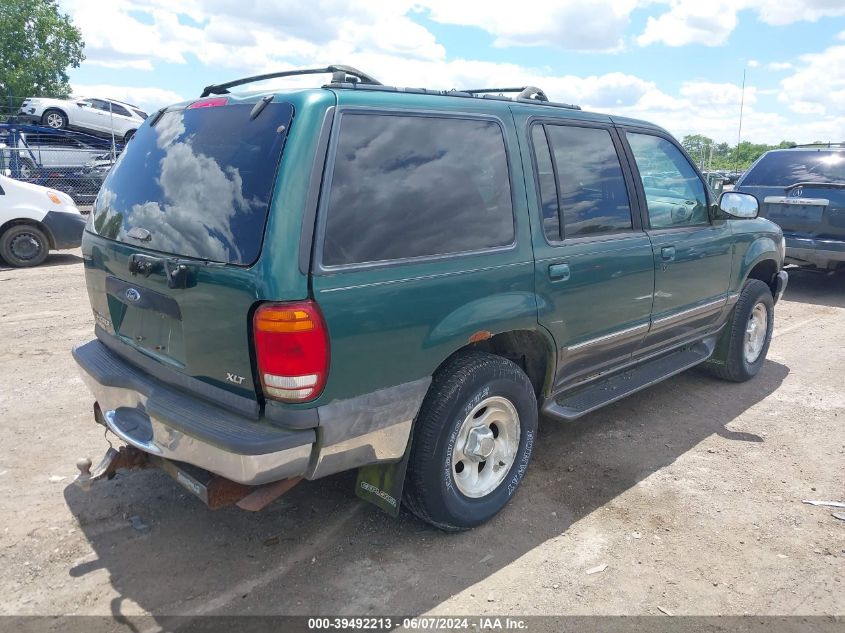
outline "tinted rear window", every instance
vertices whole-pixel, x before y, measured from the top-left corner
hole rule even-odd
[[[741,186],[770,186],[785,187],[798,183],[845,183],[845,152],[838,151],[800,150],[770,152],[761,158],[742,179]]]
[[[322,262],[329,266],[465,252],[512,244],[514,237],[514,226],[508,165],[501,127],[493,121],[439,117],[348,114],[343,115],[336,149]]]
[[[547,125],[546,129],[551,146],[557,171],[559,189],[558,193],[563,216],[564,234],[566,238],[582,237],[594,234],[630,230],[633,225],[627,190],[620,162],[610,132],[606,129]]]
[[[276,172],[286,132],[293,114],[292,105],[270,103],[256,119],[249,119],[253,103],[167,112],[151,127],[145,124],[138,131],[106,178],[94,208],[88,228],[104,237],[175,255],[243,265],[254,263],[259,254]],[[152,237],[143,243],[126,235],[135,227],[148,230]]]

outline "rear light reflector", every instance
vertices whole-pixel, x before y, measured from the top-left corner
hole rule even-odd
[[[310,300],[301,302],[264,304],[257,309],[253,318],[253,332],[259,375],[264,395],[268,398],[289,402],[301,402],[315,399],[321,393],[325,384],[329,367],[329,345],[327,328],[316,303]]]
[[[192,103],[186,109],[194,109],[212,107],[224,106],[228,104],[228,98],[224,97],[216,97],[212,98],[203,99]]]

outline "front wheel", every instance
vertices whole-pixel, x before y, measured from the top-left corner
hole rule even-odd
[[[417,517],[443,530],[456,531],[472,528],[490,519],[508,503],[523,479],[532,455],[536,436],[538,413],[534,390],[526,374],[513,362],[495,355],[474,351],[456,355],[436,374],[415,424],[404,503]]]
[[[751,279],[745,283],[732,315],[721,336],[715,353],[707,365],[711,372],[722,379],[738,382],[749,380],[757,374],[764,363],[771,340],[774,321],[774,302],[770,287],[760,280]]]
[[[42,263],[47,257],[49,250],[49,243],[46,235],[36,227],[29,225],[14,225],[6,230],[0,237],[0,255],[10,265],[16,267],[31,267]]]

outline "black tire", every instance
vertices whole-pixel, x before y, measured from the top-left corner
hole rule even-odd
[[[135,134],[137,130],[130,130],[125,133],[123,140],[124,144],[128,143]]]
[[[41,119],[42,125],[55,129],[68,129],[69,123],[67,115],[59,109],[48,109],[43,114]]]
[[[706,365],[710,372],[721,379],[737,382],[747,381],[757,374],[765,361],[771,339],[774,320],[774,302],[770,287],[760,280],[751,279],[745,283],[731,317],[722,333],[715,352]],[[766,308],[766,330],[764,342],[755,360],[751,363],[745,356],[745,342],[749,321],[753,311],[759,303]]]
[[[20,161],[20,167],[19,165],[21,179],[28,180],[34,179],[37,175],[37,171],[36,166],[33,161],[27,158],[21,158]]]
[[[494,516],[508,503],[523,479],[532,455],[536,438],[538,411],[534,390],[526,374],[514,363],[504,358],[483,352],[472,351],[454,356],[437,373],[424,400],[414,427],[413,439],[403,501],[408,509],[419,518],[445,531],[461,531],[480,525]],[[488,493],[474,498],[461,493],[452,460],[459,430],[472,411],[491,398],[509,402],[518,414],[515,423],[519,428],[519,439],[510,468],[495,488]],[[477,419],[486,407],[473,415]],[[495,422],[489,427],[496,433]],[[500,475],[493,474],[494,482]]]
[[[16,267],[32,267],[41,264],[46,258],[49,252],[49,241],[44,232],[34,226],[26,224],[19,224],[8,228],[0,237],[0,256],[10,265]]]

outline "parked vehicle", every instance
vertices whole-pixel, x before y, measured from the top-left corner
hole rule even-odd
[[[61,191],[70,195],[77,204],[91,204],[96,196],[105,174],[102,168],[103,163],[113,164],[112,154],[119,155],[123,148],[123,143],[115,143],[113,149],[110,140],[66,130],[59,130],[17,123],[0,124],[0,140],[6,147],[8,174],[15,178]]]
[[[688,157],[670,134],[649,123],[579,111],[579,107],[549,102],[539,88],[520,88],[515,99],[483,90],[451,92],[387,87],[354,68],[336,66],[272,76],[333,72],[332,82],[317,89],[229,95],[229,89],[261,78],[249,78],[206,88],[200,99],[168,108],[143,124],[105,180],[82,240],[86,277],[97,337],[72,352],[96,401],[94,418],[128,444],[92,469],[90,459],[80,462],[80,484],[112,476],[117,468],[158,465],[212,507],[237,500],[239,506],[256,510],[297,482],[357,468],[356,494],[395,515],[403,502],[418,517],[444,530],[463,530],[487,521],[507,504],[524,477],[536,445],[538,416],[569,421],[702,362],[725,380],[748,381],[762,368],[771,336],[775,303],[786,286],[781,229],[757,215],[757,199],[747,194],[724,194],[718,204]]]
[[[110,99],[86,98],[79,97],[70,99],[28,98],[23,101],[18,117],[55,129],[77,129],[102,134],[115,135],[119,141],[127,142],[147,117],[147,114],[135,106]]]
[[[85,220],[69,196],[61,192],[12,179],[0,174],[0,258],[11,266],[20,267],[36,266],[45,260],[49,251],[79,247],[84,227]],[[5,174],[6,170],[3,154],[0,152],[0,170]]]
[[[761,214],[781,226],[785,237],[787,262],[802,266],[830,270],[845,268],[845,147],[833,145],[819,146],[798,146],[794,148],[769,151],[754,163],[737,184],[736,190],[753,194],[763,201]]]

